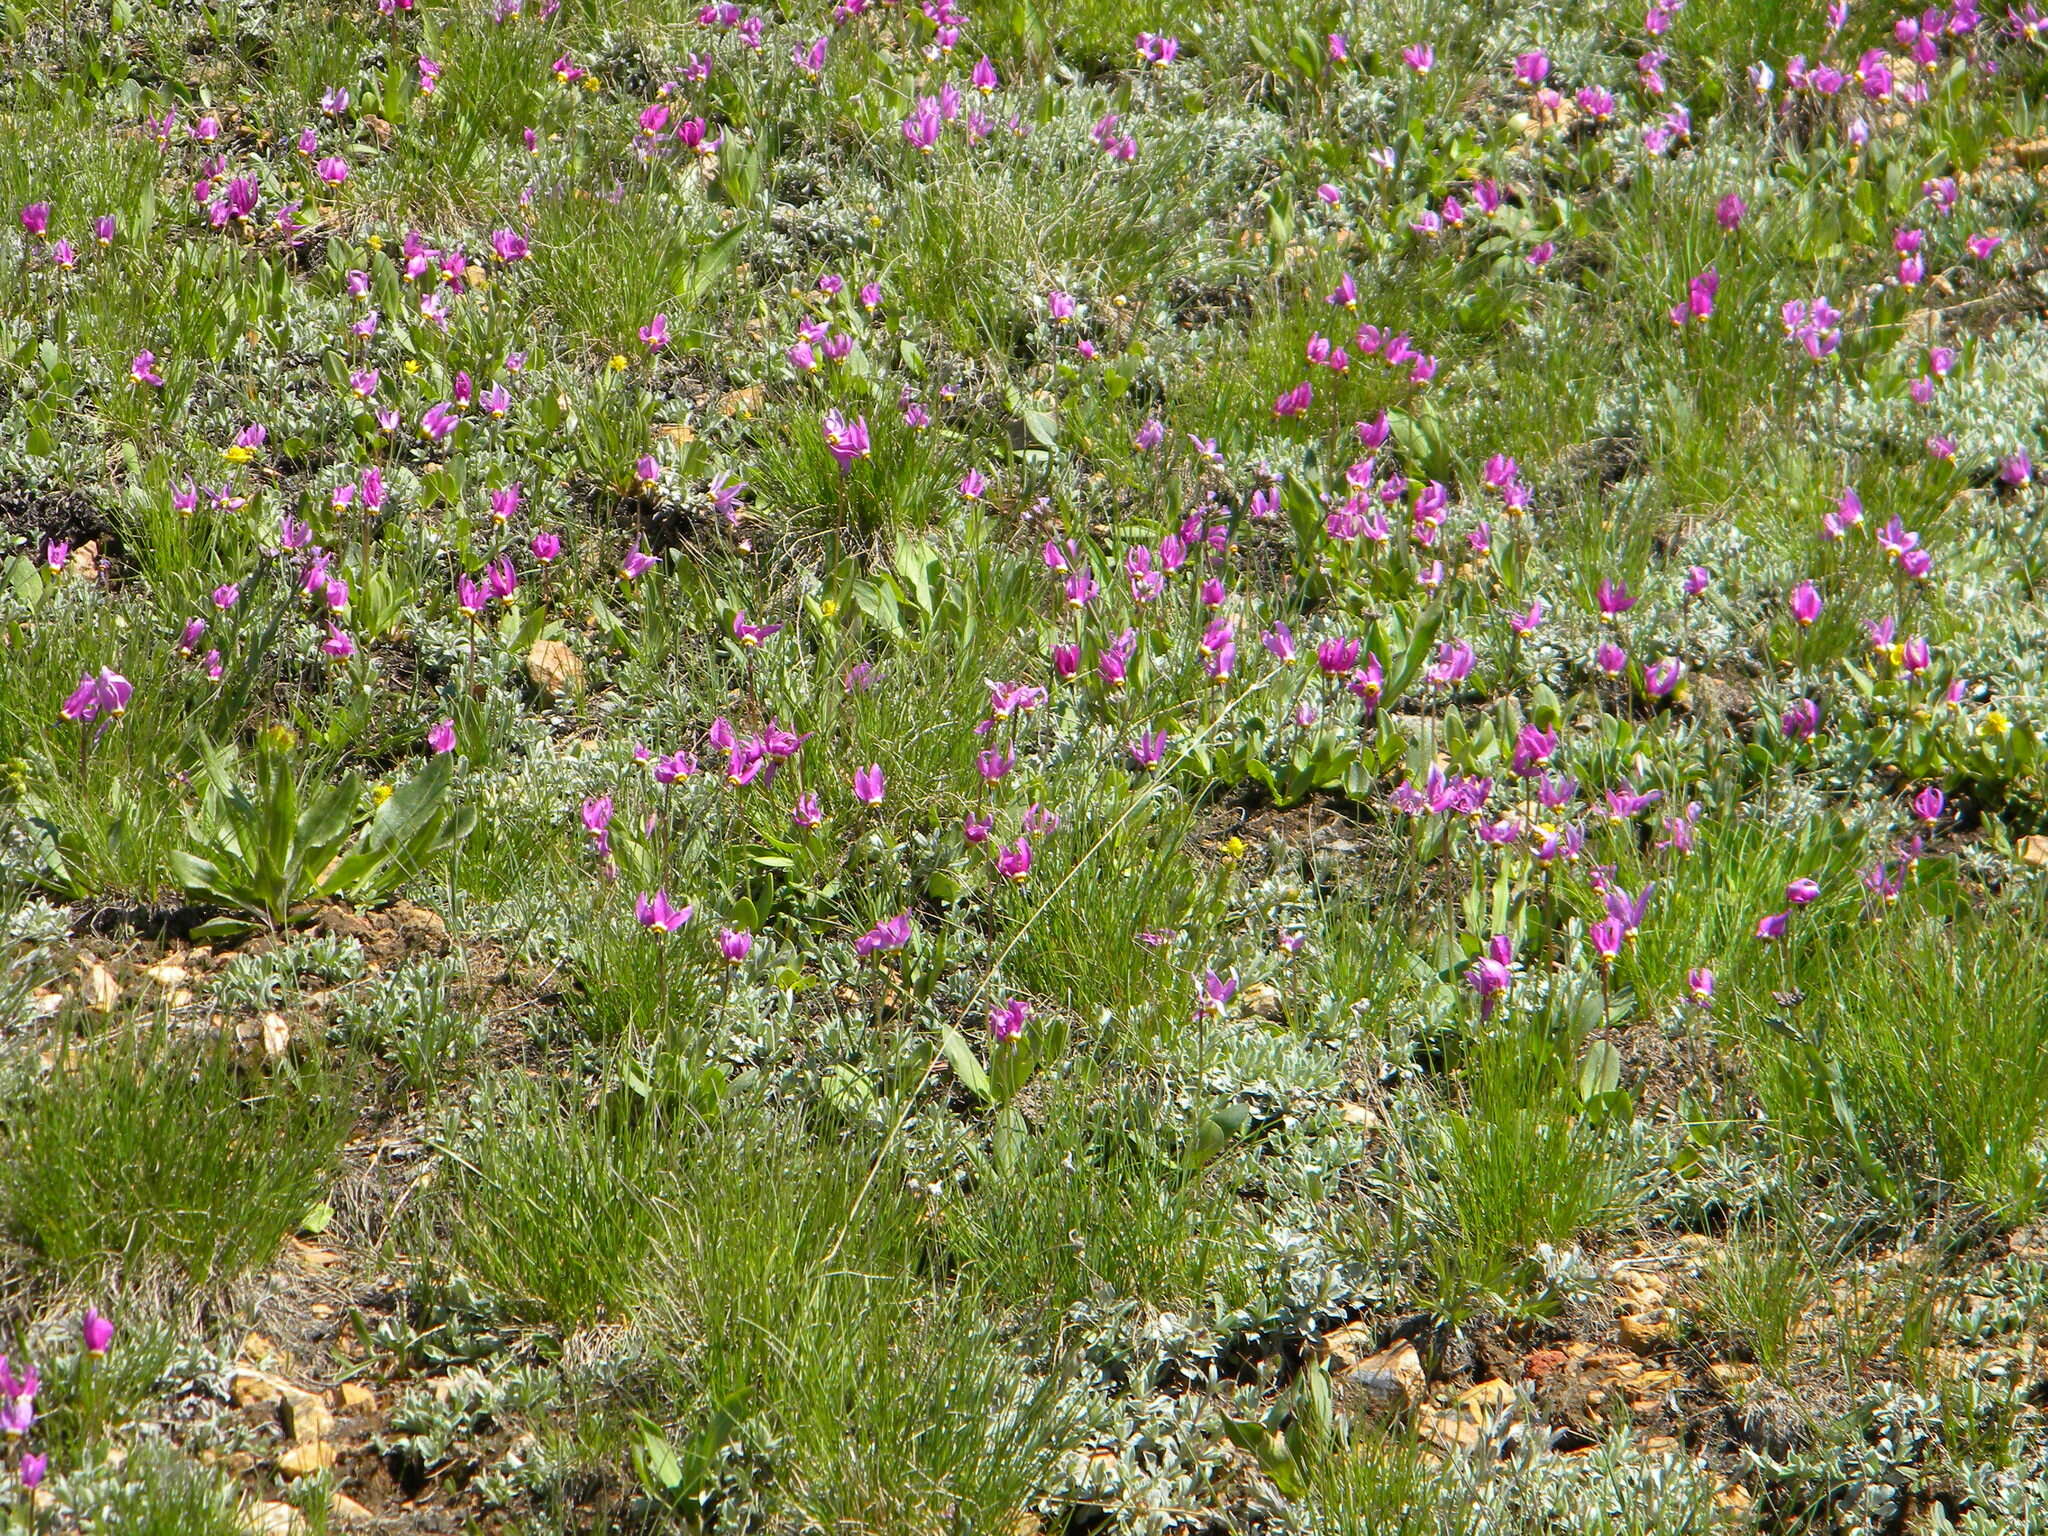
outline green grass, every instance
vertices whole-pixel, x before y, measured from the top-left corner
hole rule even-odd
[[[6,1232],[32,1270],[75,1282],[109,1269],[137,1273],[168,1264],[201,1286],[225,1283],[266,1262],[322,1196],[350,1121],[339,1064],[264,1066],[243,1056],[232,1043],[188,1043],[137,1019],[125,1036],[60,1050],[44,1073],[19,1076],[12,1087],[0,1205]]]

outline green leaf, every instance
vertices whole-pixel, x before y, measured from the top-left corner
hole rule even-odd
[[[1611,1042],[1601,1040],[1590,1045],[1581,1063],[1577,1085],[1578,1096],[1583,1104],[1591,1104],[1597,1097],[1614,1092],[1618,1088],[1621,1068],[1621,1056]]]
[[[683,1484],[685,1475],[681,1461],[666,1440],[650,1428],[644,1430],[632,1453],[635,1469],[644,1487],[654,1494],[671,1493]]]
[[[997,1168],[1005,1174],[1013,1172],[1021,1164],[1029,1139],[1029,1126],[1022,1112],[1013,1105],[1005,1105],[995,1116],[992,1138],[992,1149]]]
[[[995,1102],[995,1091],[988,1074],[975,1054],[972,1045],[952,1026],[942,1026],[940,1043],[942,1051],[958,1080],[983,1103]]]

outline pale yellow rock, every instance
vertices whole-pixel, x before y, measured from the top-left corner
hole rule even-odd
[[[295,1479],[315,1474],[332,1468],[337,1458],[336,1448],[329,1441],[313,1440],[293,1447],[277,1459],[277,1471],[285,1479]]]
[[[1515,1391],[1512,1385],[1502,1379],[1493,1379],[1476,1384],[1459,1393],[1455,1401],[1459,1411],[1478,1419],[1490,1418],[1510,1406],[1515,1400]]]
[[[1623,1316],[1617,1320],[1617,1334],[1623,1345],[1639,1353],[1648,1353],[1667,1346],[1676,1339],[1676,1321],[1665,1308],[1653,1311]]]
[[[336,1491],[331,1495],[328,1507],[329,1520],[346,1525],[354,1525],[374,1521],[377,1517],[365,1506],[343,1493]]]
[[[1404,1412],[1418,1405],[1426,1395],[1427,1379],[1415,1346],[1404,1339],[1382,1351],[1363,1357],[1342,1372],[1332,1371],[1332,1386],[1340,1405],[1348,1411],[1361,1411],[1375,1416]]]
[[[344,1382],[335,1389],[335,1405],[341,1412],[357,1414],[375,1412],[378,1400],[373,1390],[356,1382]]]
[[[238,1368],[231,1376],[229,1386],[231,1399],[238,1406],[280,1401],[292,1389],[288,1384],[263,1371]]]
[[[243,1516],[244,1528],[254,1536],[298,1536],[307,1529],[303,1516],[291,1505],[277,1501],[263,1501],[250,1505]]]
[[[529,651],[526,660],[527,675],[535,688],[552,698],[580,690],[583,679],[583,669],[580,660],[568,646],[560,641],[543,638],[535,641]]]
[[[325,1440],[335,1427],[335,1416],[319,1398],[307,1393],[287,1393],[282,1400],[282,1419],[287,1432],[295,1442],[302,1445]]]
[[[81,1000],[88,1008],[101,1013],[111,1013],[119,1001],[120,989],[112,973],[105,965],[95,962],[86,971],[80,985],[79,994]]]
[[[1455,1452],[1473,1449],[1479,1444],[1481,1433],[1479,1426],[1468,1417],[1457,1413],[1437,1413],[1428,1415],[1421,1427],[1421,1436],[1427,1442],[1446,1452]]]

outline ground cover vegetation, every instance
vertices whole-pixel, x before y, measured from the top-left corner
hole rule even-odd
[[[0,30],[0,1520],[9,1530],[1047,1533],[2008,1532],[2048,1529],[2048,781],[2041,771],[2048,507],[2034,464],[2044,424],[2048,22],[2032,7],[1710,0],[1144,0],[316,0],[15,0]]]

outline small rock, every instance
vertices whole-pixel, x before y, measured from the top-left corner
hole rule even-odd
[[[1435,1413],[1427,1416],[1420,1430],[1421,1438],[1447,1453],[1474,1449],[1480,1443],[1481,1433],[1479,1426],[1466,1416],[1456,1413]]]
[[[251,1505],[244,1514],[243,1527],[254,1536],[300,1536],[307,1528],[302,1515],[294,1506],[278,1501],[262,1501]]]
[[[337,1491],[331,1494],[328,1505],[328,1513],[330,1520],[346,1524],[357,1524],[373,1521],[377,1518],[367,1507],[343,1493]]]
[[[1490,1418],[1512,1405],[1515,1399],[1515,1389],[1504,1380],[1492,1379],[1475,1385],[1458,1394],[1455,1404],[1460,1411],[1480,1420]]]
[[[1425,1393],[1428,1380],[1415,1345],[1403,1339],[1384,1350],[1364,1358],[1340,1374],[1333,1373],[1333,1391],[1342,1408],[1375,1416],[1402,1413],[1420,1403]]]
[[[334,1394],[334,1402],[337,1409],[344,1413],[368,1413],[376,1411],[377,1401],[374,1391],[356,1382],[344,1382],[337,1387]]]
[[[1676,1338],[1676,1323],[1667,1308],[1654,1311],[1624,1316],[1617,1320],[1617,1334],[1624,1345],[1640,1354],[1647,1354],[1669,1346]]]
[[[332,1443],[322,1440],[313,1440],[295,1446],[280,1456],[276,1463],[279,1474],[286,1479],[296,1479],[333,1468],[337,1458],[336,1449]]]
[[[323,1440],[335,1428],[335,1416],[318,1398],[309,1394],[291,1393],[282,1399],[282,1415],[285,1428],[293,1441],[302,1445]]]
[[[2018,851],[2022,861],[2032,867],[2048,867],[2048,835],[2033,834],[2020,839],[2018,846]]]
[[[1281,996],[1277,989],[1267,983],[1256,983],[1244,988],[1238,999],[1241,1010],[1247,1015],[1269,1021],[1279,1021],[1283,1014]]]
[[[292,1389],[288,1384],[265,1372],[238,1368],[231,1377],[229,1384],[230,1397],[238,1407],[280,1401]]]
[[[84,1005],[95,1012],[111,1013],[119,1001],[120,989],[111,972],[105,965],[96,962],[87,969],[80,985],[79,996]]]
[[[1538,1380],[1566,1366],[1572,1358],[1561,1350],[1549,1348],[1532,1351],[1523,1361],[1524,1375],[1533,1380]]]
[[[579,690],[583,680],[582,664],[573,651],[563,642],[542,638],[534,642],[526,657],[526,669],[530,681],[536,689],[551,698]]]

